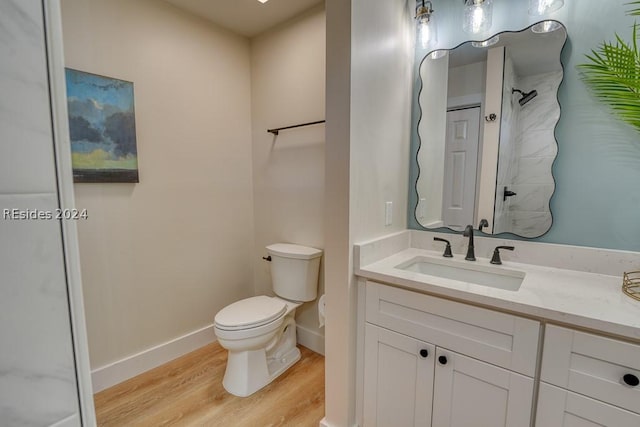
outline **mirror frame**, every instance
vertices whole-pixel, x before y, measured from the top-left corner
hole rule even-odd
[[[410,151],[410,156],[413,163],[410,167],[410,186],[413,185],[412,192],[415,199],[413,206],[409,206],[413,213],[413,220],[418,229],[437,232],[461,233],[461,231],[445,226],[428,228],[421,224],[417,217],[420,200],[418,185],[421,173],[421,169],[419,161],[419,154],[422,147],[422,141],[419,130],[423,111],[420,102],[420,96],[424,86],[420,70],[424,62],[433,52],[441,50],[451,51],[467,43],[487,41],[494,37],[512,33],[519,33],[532,30],[534,26],[544,22],[554,22],[560,24],[565,33],[559,55],[560,67],[562,71],[562,78],[559,83],[556,95],[559,111],[559,115],[554,127],[553,136],[558,149],[551,164],[550,174],[554,184],[554,188],[548,200],[550,219],[550,225],[543,233],[533,236],[526,236],[512,232],[488,233],[482,231],[482,237],[505,237],[514,236],[520,239],[537,239],[548,233],[553,226],[553,212],[551,208],[551,202],[556,192],[557,183],[553,169],[557,159],[559,147],[556,131],[562,117],[562,107],[559,94],[565,78],[565,64],[563,60],[563,53],[567,47],[568,33],[566,25],[560,21],[552,19],[545,19],[533,23],[520,30],[507,30],[492,34],[483,40],[466,40],[448,49],[440,48],[430,50],[421,58],[416,69],[416,82],[419,82],[419,88],[413,102],[417,112],[417,119],[412,126],[412,131],[416,142],[411,144]],[[500,146],[502,130],[500,128],[498,143],[498,154]],[[496,176],[500,165],[496,164]],[[411,172],[415,168],[416,173]],[[473,224],[475,230],[477,225]]]

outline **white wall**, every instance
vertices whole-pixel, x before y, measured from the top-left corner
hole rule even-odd
[[[447,82],[448,88],[448,97],[452,98],[473,95],[484,95],[486,87],[487,61],[478,62],[451,68],[449,71],[449,77]]]
[[[440,58],[424,60],[420,67],[420,75],[422,79],[422,88],[420,93],[419,102],[422,113],[418,128],[418,133],[420,140],[420,148],[418,152],[418,164],[422,165],[417,184],[418,193],[420,198],[416,213],[416,217],[420,223],[427,227],[435,227],[442,226],[442,219],[445,155],[447,116],[447,103],[449,54]]]
[[[321,120],[325,119],[325,16],[323,4],[251,40],[251,77],[253,178],[255,243],[252,259],[255,273],[255,289],[257,294],[273,294],[268,262],[261,259],[266,255],[265,246],[278,242],[289,242],[324,249],[325,155],[325,128],[323,124],[282,131],[276,138],[267,129]],[[324,329],[319,327],[316,301],[300,306],[296,316],[299,329],[299,341],[316,351],[324,352]],[[319,296],[324,292],[324,278],[320,277]]]
[[[332,53],[327,58],[327,171],[326,268],[327,316],[326,339],[326,426],[352,426],[355,421],[355,349],[356,345],[355,320],[356,290],[351,268],[352,243],[406,228],[407,188],[413,59],[413,43],[415,27],[413,17],[415,3],[399,0],[353,0],[350,8],[337,0],[327,0],[327,51]],[[385,226],[385,201],[393,201],[393,225]],[[348,232],[343,221],[349,217]],[[349,111],[345,111],[345,105],[350,105]]]
[[[137,184],[76,184],[76,205],[89,211],[89,220],[78,224],[91,362],[93,369],[211,324],[217,311],[231,302],[253,295],[253,265],[247,260],[254,253],[252,193],[250,91],[250,46],[248,40],[230,33],[161,1],[145,0],[62,0],[66,63],[68,67],[134,82],[137,139],[141,182]]]
[[[0,86],[2,94],[0,98],[0,238],[0,337],[2,348],[0,352],[0,420],[3,425],[51,425],[64,420],[70,425],[80,423],[77,382],[72,342],[65,263],[60,221],[43,219],[19,219],[20,213],[14,215],[13,210],[54,214],[59,205],[49,89],[43,2],[39,0],[10,0],[0,2]]]
[[[351,40],[352,3],[341,0],[326,0],[326,116],[325,241],[325,281],[326,303],[325,350],[325,418],[321,424],[325,426],[347,426],[353,423],[355,408],[355,287],[350,284],[352,272],[352,248],[350,234],[350,144]]]
[[[355,0],[354,7],[358,12],[352,19],[351,126],[351,142],[352,236],[358,241],[405,229],[408,189],[407,183],[410,130],[412,80],[413,76],[413,45],[415,36],[414,3],[404,0]],[[385,227],[385,204],[388,200],[393,202],[393,224]]]

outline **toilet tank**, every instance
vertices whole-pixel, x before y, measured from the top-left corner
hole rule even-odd
[[[298,301],[313,301],[317,296],[319,267],[322,254],[322,250],[310,247],[284,243],[276,243],[266,247],[268,253],[271,257],[271,270],[272,286],[276,295],[289,300]]]

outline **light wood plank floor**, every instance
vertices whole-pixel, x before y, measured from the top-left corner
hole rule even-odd
[[[268,386],[246,398],[239,398],[226,392],[222,385],[227,356],[227,352],[217,344],[213,343],[166,364],[98,393],[94,397],[98,426],[245,426],[256,427],[279,426],[317,426],[324,415],[324,357],[301,346],[302,359]]]

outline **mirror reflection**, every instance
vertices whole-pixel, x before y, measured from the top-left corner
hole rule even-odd
[[[549,203],[555,187],[551,168],[557,152],[554,130],[561,113],[556,94],[564,76],[560,55],[566,39],[566,30],[559,22],[545,21],[518,32],[501,33],[483,42],[467,42],[452,50],[431,52],[423,60],[420,67],[422,86],[419,97],[421,113],[418,125],[419,147],[417,154],[419,176],[416,185],[418,200],[415,215],[419,223],[426,228],[448,227],[454,230],[463,230],[468,223],[476,227],[486,218],[488,225],[482,231],[495,234],[508,232],[524,237],[539,237],[550,229],[552,220]]]

